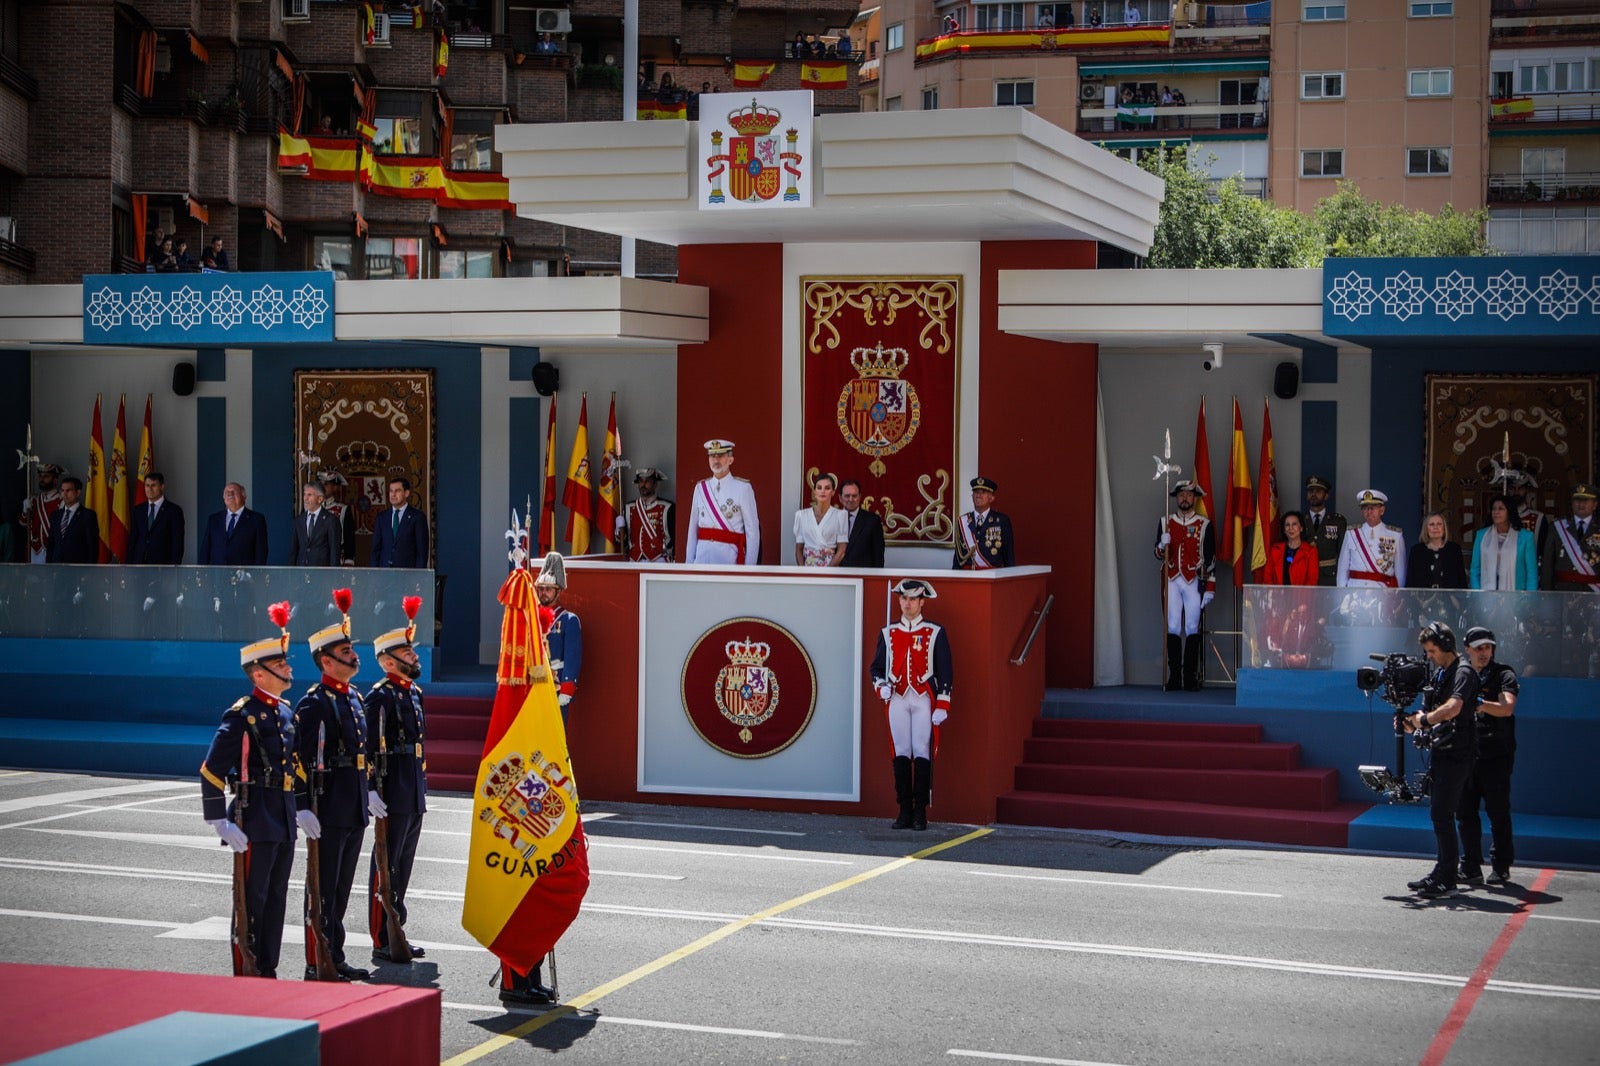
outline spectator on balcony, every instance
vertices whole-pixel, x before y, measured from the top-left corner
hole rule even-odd
[[[803,32],[797,32],[791,45],[791,54],[792,58],[804,58],[808,53],[805,36]]]
[[[1173,100],[1173,105],[1180,108],[1186,106],[1186,99],[1180,88],[1175,88],[1172,90]],[[1186,128],[1186,117],[1179,115],[1175,117],[1175,124],[1177,128]]]
[[[163,238],[160,243],[156,252],[151,261],[151,267],[157,272],[176,272],[179,268],[171,238]]]
[[[546,32],[540,34],[535,48],[535,52],[541,54],[553,54],[558,53],[560,49],[550,33]]]
[[[1056,5],[1057,11],[1060,17],[1060,28],[1070,29],[1075,27],[1075,16],[1071,2],[1066,4]]]
[[[1167,108],[1174,106],[1175,102],[1172,91],[1171,86],[1164,86],[1160,98],[1160,107]],[[1169,128],[1172,123],[1171,116],[1163,115],[1159,117],[1158,125],[1162,128]]]
[[[164,230],[158,225],[154,230],[147,246],[146,260],[153,265],[161,252],[163,243],[166,238]]]
[[[1515,504],[1505,495],[1497,495],[1491,500],[1489,512],[1492,524],[1477,532],[1472,555],[1470,573],[1471,587],[1482,590],[1532,590],[1540,588],[1534,535],[1512,522],[1512,515]]]
[[[637,87],[639,91],[653,91],[654,84],[645,65],[641,63],[638,69],[638,82]]]
[[[1051,9],[1048,5],[1039,5],[1036,24],[1037,28],[1045,30],[1054,29],[1054,18]]]
[[[952,34],[960,31],[960,23],[957,17],[952,13],[947,13],[944,17],[941,31],[945,34]]]
[[[179,238],[176,243],[174,250],[174,255],[178,271],[193,272],[198,270],[198,266],[188,250],[188,243],[186,239]]]
[[[806,40],[806,46],[810,56],[816,58],[824,57],[826,53],[826,45],[814,34],[808,34]]]
[[[1124,19],[1126,25],[1131,26],[1139,24],[1143,19],[1132,0],[1126,0],[1125,6]]]
[[[658,88],[658,95],[662,100],[671,101],[677,96],[679,91],[670,72],[662,72]]]
[[[220,236],[213,236],[208,247],[202,256],[201,264],[204,268],[221,271],[228,271],[232,269],[228,253],[224,247],[224,238]]]
[[[1102,15],[1098,9],[1094,9],[1089,11],[1087,22],[1088,26],[1092,28],[1097,28],[1102,26]]]
[[[1468,587],[1468,575],[1465,568],[1460,544],[1450,538],[1445,516],[1435,511],[1426,517],[1421,538],[1410,548],[1407,569],[1407,588],[1464,589]]]
[[[849,58],[852,53],[853,45],[847,29],[840,33],[836,41],[835,47],[837,55],[843,58]]]

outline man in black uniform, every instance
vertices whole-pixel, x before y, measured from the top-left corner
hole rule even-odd
[[[1519,679],[1512,668],[1495,660],[1496,636],[1488,628],[1472,627],[1466,634],[1467,653],[1480,685],[1476,720],[1477,756],[1473,772],[1465,788],[1457,815],[1461,844],[1460,881],[1471,884],[1483,882],[1482,859],[1482,827],[1479,816],[1480,802],[1489,819],[1492,841],[1490,856],[1492,871],[1487,882],[1498,885],[1508,883],[1514,855],[1510,795],[1511,777],[1516,747],[1514,714],[1519,694]]]
[[[1015,565],[1015,548],[1012,527],[1008,516],[991,508],[998,489],[997,482],[979,475],[969,482],[974,511],[963,514],[958,521],[952,569],[982,570]]]
[[[1347,519],[1341,514],[1328,511],[1325,506],[1332,486],[1324,479],[1314,474],[1307,477],[1305,488],[1306,508],[1304,515],[1304,539],[1316,547],[1319,561],[1318,585],[1332,588],[1336,583],[1338,561],[1345,534],[1349,527]]]
[[[377,799],[368,805],[374,817],[386,819],[390,885],[402,927],[407,919],[405,896],[418,846],[427,793],[424,753],[424,717],[422,689],[414,683],[422,671],[414,646],[415,615],[421,604],[421,597],[406,597],[402,603],[409,620],[406,627],[381,634],[374,642],[374,652],[386,677],[372,687],[366,700],[369,714],[368,757],[375,768]],[[376,854],[374,850],[369,877],[370,928],[374,962],[391,962],[385,910],[378,896]],[[410,951],[414,959],[425,956],[423,949],[413,944]]]
[[[1456,653],[1456,634],[1446,625],[1435,621],[1424,628],[1418,639],[1435,669],[1423,709],[1405,720],[1406,731],[1443,726],[1435,729],[1431,760],[1430,814],[1437,845],[1436,863],[1428,875],[1407,885],[1421,898],[1433,899],[1457,894],[1458,854],[1455,818],[1473,768],[1476,745],[1475,717],[1478,703],[1478,676]]]
[[[367,726],[363,700],[349,683],[360,667],[351,645],[348,590],[336,590],[335,595],[345,620],[314,633],[309,641],[313,664],[321,671],[321,679],[308,690],[295,707],[295,747],[300,766],[312,784],[301,801],[302,813],[309,813],[314,792],[322,782],[316,817],[320,833],[320,886],[307,885],[307,892],[320,892],[323,932],[338,973],[343,980],[367,979],[369,972],[346,962],[344,919],[367,824],[371,778],[367,760]],[[306,938],[306,980],[316,980],[314,935],[310,927],[308,902]],[[325,772],[317,775],[318,758]]]
[[[293,680],[287,656],[289,633],[285,627],[281,635],[245,645],[240,652],[241,668],[254,686],[251,694],[237,701],[224,715],[200,769],[203,812],[207,823],[233,851],[247,854],[246,910],[250,926],[247,935],[259,977],[275,978],[282,939],[288,884],[295,851],[297,794],[305,785],[293,772],[293,731],[287,702],[280,697]],[[237,799],[230,805],[225,797],[229,781],[248,782],[242,827],[238,824]],[[288,622],[289,605],[283,602],[268,609],[280,626]],[[241,976],[242,960],[236,947],[233,951],[233,975]],[[239,773],[247,743],[249,759],[245,774]]]

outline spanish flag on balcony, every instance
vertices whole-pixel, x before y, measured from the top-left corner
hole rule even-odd
[[[733,86],[740,88],[758,88],[764,85],[776,68],[776,62],[760,62],[738,61],[734,63]]]
[[[483,210],[513,210],[514,206],[509,199],[509,181],[500,175],[484,172],[467,172],[443,171],[443,184],[436,199],[439,206],[449,208]]]
[[[1491,117],[1495,119],[1518,120],[1526,120],[1534,114],[1534,101],[1530,96],[1521,98],[1499,98],[1491,100]]]
[[[802,87],[814,89],[841,89],[848,88],[848,74],[846,62],[841,60],[834,61],[807,61],[801,63],[800,83]]]
[[[359,143],[352,138],[297,137],[280,128],[278,162],[280,168],[288,169],[305,167],[305,178],[326,181],[353,181],[360,169]]]
[[[365,2],[362,6],[361,23],[362,27],[364,44],[369,45],[374,44],[376,37],[376,15],[373,4]]]
[[[370,144],[375,141],[377,130],[375,126],[362,119],[357,118],[356,125],[357,134]]]
[[[449,61],[449,43],[448,36],[443,28],[435,29],[435,77],[442,78],[447,76]]]
[[[377,194],[404,198],[435,199],[446,186],[439,158],[420,158],[382,156],[372,158],[372,191]]]
[[[636,108],[636,116],[639,121],[660,120],[683,120],[687,118],[687,106],[684,100],[671,101],[639,99]]]

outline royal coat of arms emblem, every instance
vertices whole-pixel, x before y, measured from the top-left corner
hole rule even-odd
[[[747,744],[754,738],[752,728],[766,722],[776,712],[779,702],[779,684],[775,672],[765,664],[772,650],[768,644],[747,639],[743,641],[730,641],[724,646],[729,662],[718,672],[714,685],[714,697],[717,708],[724,717],[739,727],[739,739]]]
[[[838,399],[837,420],[840,433],[853,449],[872,458],[869,468],[874,476],[880,477],[887,471],[882,457],[895,454],[912,441],[921,423],[921,404],[913,384],[900,376],[911,362],[908,351],[901,348],[885,348],[881,342],[873,348],[855,348],[849,358],[858,375],[845,385]]]
[[[744,98],[750,101],[727,112],[724,121],[712,117],[738,98],[707,95],[701,97],[702,123],[701,149],[705,154],[703,175],[710,189],[702,195],[701,208],[808,206],[811,193],[803,169],[802,144],[810,142],[810,93],[776,93]],[[785,112],[792,112],[786,122]]]
[[[514,752],[507,755],[485,778],[480,798],[489,802],[478,811],[478,819],[493,826],[494,832],[525,858],[532,856],[541,842],[553,833],[577,804],[576,786],[560,765],[536,751],[527,761],[520,753]]]

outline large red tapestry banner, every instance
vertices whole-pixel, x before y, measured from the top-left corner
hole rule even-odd
[[[806,467],[804,504],[810,503],[810,487],[821,472],[861,482],[864,507],[882,517],[887,543],[904,546],[952,546],[955,528],[960,327],[960,277],[917,277],[894,278],[802,277],[803,459]]]

